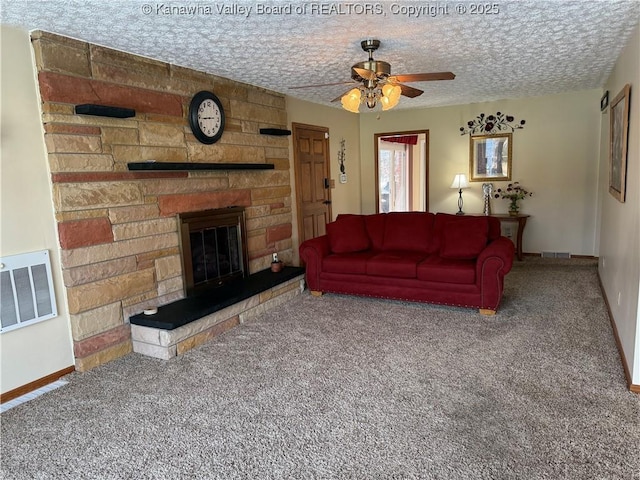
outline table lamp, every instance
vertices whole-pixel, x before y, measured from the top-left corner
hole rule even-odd
[[[465,215],[462,209],[463,205],[462,190],[469,187],[469,185],[466,174],[462,173],[457,173],[454,178],[450,188],[457,189],[459,190],[458,209],[457,215]]]

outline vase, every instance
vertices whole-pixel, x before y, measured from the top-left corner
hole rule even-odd
[[[277,273],[281,271],[283,267],[284,266],[282,261],[276,261],[271,263],[271,271],[275,273]]]
[[[517,201],[517,199],[512,199],[509,206],[509,215],[513,216],[517,216],[519,213],[519,209]]]

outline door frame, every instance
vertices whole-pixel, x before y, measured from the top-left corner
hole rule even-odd
[[[330,222],[332,218],[331,188],[331,174],[330,148],[329,140],[330,136],[328,127],[292,122],[292,145],[294,165],[296,204],[296,210],[298,238],[298,244],[302,243],[303,233],[301,198],[301,190],[299,154],[297,147],[298,143],[298,131],[302,129],[318,131],[324,133],[326,172],[330,185],[327,189],[327,196],[326,200],[330,202],[327,206],[328,212],[328,218]]]
[[[374,133],[374,151],[375,197],[376,213],[380,213],[379,198],[379,151],[378,147],[380,138],[387,136],[417,135],[424,134],[425,136],[425,176],[424,180],[425,184],[425,211],[429,212],[429,133],[429,129],[422,129],[420,130],[401,131],[381,133]]]

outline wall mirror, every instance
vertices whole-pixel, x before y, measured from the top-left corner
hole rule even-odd
[[[512,133],[499,134],[476,136],[470,136],[470,181],[505,180],[511,180],[512,146]]]
[[[376,212],[381,213],[409,211],[428,211],[428,150],[429,134],[428,130],[381,133],[374,134],[375,152],[375,173]]]

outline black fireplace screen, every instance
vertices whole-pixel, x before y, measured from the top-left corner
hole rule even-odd
[[[191,253],[194,285],[221,279],[226,276],[236,274],[242,274],[240,237],[238,227],[234,225],[207,229],[190,233]]]
[[[243,277],[248,271],[244,219],[244,210],[241,206],[228,208],[180,214],[183,265],[185,285],[187,295],[191,295],[204,286],[219,286],[239,277]]]

